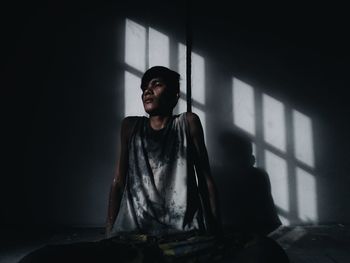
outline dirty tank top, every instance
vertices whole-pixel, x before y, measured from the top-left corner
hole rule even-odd
[[[148,117],[136,117],[135,124],[129,142],[128,169],[125,187],[122,198],[119,212],[113,228],[112,235],[131,233],[158,235],[164,235],[193,230],[205,231],[205,224],[195,174],[192,155],[188,154],[191,150],[186,117],[186,113],[170,117],[165,127],[159,130],[155,130],[150,126]]]

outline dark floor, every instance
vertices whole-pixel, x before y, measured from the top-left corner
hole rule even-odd
[[[292,263],[350,263],[350,225],[346,226],[339,224],[338,225],[316,226],[308,226],[284,227],[275,232],[272,236],[286,251]]]
[[[277,241],[286,251],[290,259],[291,263],[350,263],[350,226],[340,225],[283,227],[272,233],[271,237]],[[21,231],[21,235],[13,235],[19,231],[12,230],[2,231],[0,251],[0,263],[14,263],[28,253],[46,244],[69,243],[83,241],[95,241],[104,238],[104,230],[100,228],[67,228],[63,229],[47,229],[39,233],[32,230]]]

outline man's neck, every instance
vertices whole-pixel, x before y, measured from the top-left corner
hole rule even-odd
[[[151,115],[149,118],[150,125],[152,129],[157,130],[163,129],[166,126],[167,122],[172,115],[173,114],[169,114],[167,115]]]

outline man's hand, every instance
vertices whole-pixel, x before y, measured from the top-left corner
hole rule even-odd
[[[106,238],[111,238],[112,230],[113,226],[112,224],[107,222],[105,230],[106,230],[105,234]]]

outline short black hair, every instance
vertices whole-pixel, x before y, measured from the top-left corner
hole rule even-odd
[[[148,85],[149,81],[150,81],[154,78],[158,77],[162,79],[169,88],[173,89],[177,92],[179,92],[180,80],[180,74],[166,67],[162,66],[156,66],[149,68],[144,74],[141,80],[141,89],[142,89]]]

